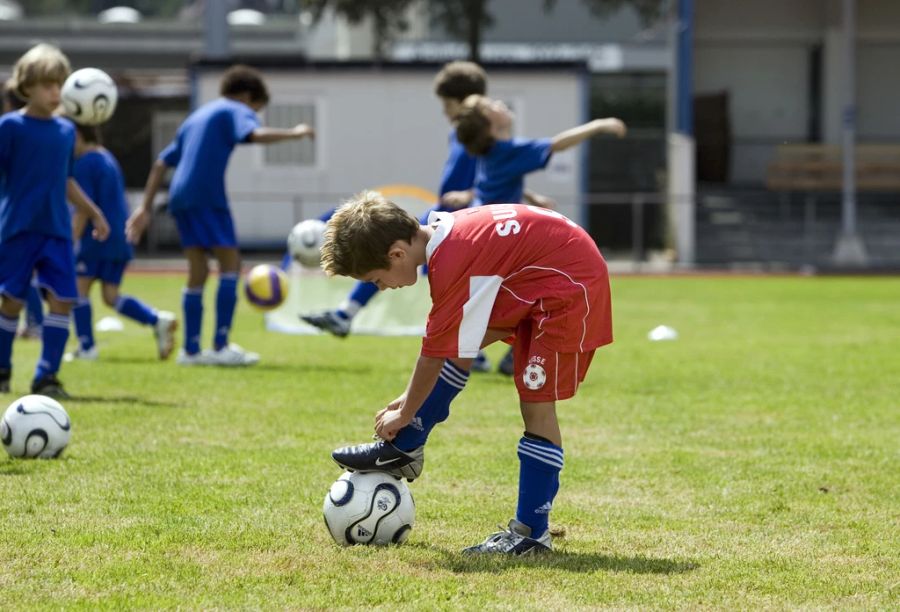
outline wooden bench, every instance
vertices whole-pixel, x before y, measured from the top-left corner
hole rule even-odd
[[[842,188],[843,165],[841,148],[837,145],[811,144],[786,144],[777,146],[775,158],[768,166],[766,184],[771,191],[836,191]],[[856,149],[856,187],[858,191],[900,191],[900,145],[884,144],[857,144]]]

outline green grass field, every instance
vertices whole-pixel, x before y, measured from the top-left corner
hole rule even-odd
[[[625,278],[613,280],[616,343],[600,351],[578,397],[559,406],[567,462],[551,522],[567,531],[553,555],[523,560],[463,558],[458,550],[479,541],[514,514],[521,424],[512,382],[496,374],[475,375],[429,443],[424,476],[411,485],[418,505],[417,523],[407,545],[382,549],[336,547],[320,518],[324,494],[339,472],[328,457],[332,447],[369,439],[375,411],[402,391],[419,348],[416,338],[348,338],[282,336],[263,331],[262,315],[240,304],[233,340],[263,354],[262,364],[250,370],[192,369],[156,361],[150,331],[128,323],[125,332],[100,334],[101,362],[65,364],[60,376],[76,399],[65,402],[74,423],[72,442],[61,460],[44,461],[0,459],[0,588],[6,609],[71,608],[411,609],[764,608],[897,609],[900,596],[900,280],[885,278]],[[134,276],[126,280],[125,289],[161,307],[179,311],[181,276]],[[39,346],[34,341],[16,341],[13,395],[25,395]],[[677,328],[679,341],[652,343],[645,335],[659,323]],[[95,319],[111,313],[95,303]],[[207,320],[214,310],[207,291]]]

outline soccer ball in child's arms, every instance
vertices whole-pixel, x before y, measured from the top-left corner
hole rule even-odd
[[[345,472],[331,487],[324,500],[323,513],[326,525],[333,539],[339,544],[345,546],[358,544],[371,545],[401,544],[406,540],[414,524],[415,518],[415,503],[406,483],[388,474],[380,472]]]
[[[267,264],[254,266],[247,275],[244,284],[245,295],[250,303],[258,309],[263,310],[271,310],[281,305],[287,296],[288,288],[288,277],[279,267]]]
[[[288,248],[292,258],[304,266],[314,268],[320,266],[320,253],[324,238],[326,224],[318,219],[309,219],[299,223],[293,228],[288,237]]]
[[[0,424],[0,438],[6,451],[13,458],[57,458],[69,443],[71,432],[71,421],[63,406],[53,399],[42,395],[27,395],[13,402],[6,411]]]
[[[61,91],[61,98],[67,116],[76,122],[83,125],[98,125],[104,123],[112,116],[117,104],[117,88],[113,80],[107,73],[95,68],[84,68],[74,72],[66,79]]]

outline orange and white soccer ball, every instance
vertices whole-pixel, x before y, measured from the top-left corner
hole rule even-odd
[[[288,277],[279,267],[267,264],[261,264],[252,268],[245,278],[244,287],[245,295],[250,303],[259,310],[267,311],[276,308],[284,302],[288,292]]]

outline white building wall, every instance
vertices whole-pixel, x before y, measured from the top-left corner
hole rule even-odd
[[[325,69],[263,71],[271,94],[271,104],[314,104],[316,109],[316,164],[311,167],[266,165],[263,145],[242,145],[235,150],[227,174],[227,185],[240,239],[244,245],[281,239],[297,221],[322,214],[356,192],[377,186],[403,184],[436,191],[447,152],[449,127],[437,98],[432,93],[432,72],[427,70]],[[517,114],[516,134],[526,137],[548,137],[584,121],[581,78],[571,70],[553,71],[491,71],[490,94],[511,102]],[[579,221],[582,186],[582,170],[578,150],[555,156],[546,171],[532,174],[525,185],[558,200],[560,212]],[[216,97],[220,72],[206,69],[197,76],[198,100],[201,104]]]
[[[760,183],[764,180],[766,168],[778,143],[807,140],[812,103],[809,90],[811,49],[816,45],[823,45],[821,84],[821,113],[819,130],[825,142],[836,143],[840,141],[842,111],[844,103],[843,72],[843,42],[840,0],[759,0],[741,3],[716,0],[696,0],[695,89],[697,93],[726,91],[730,93],[732,140],[731,179],[736,182]],[[858,140],[862,142],[895,142],[900,140],[900,116],[893,101],[900,97],[900,80],[891,78],[892,67],[900,66],[900,3],[895,0],[858,0],[857,74]]]

